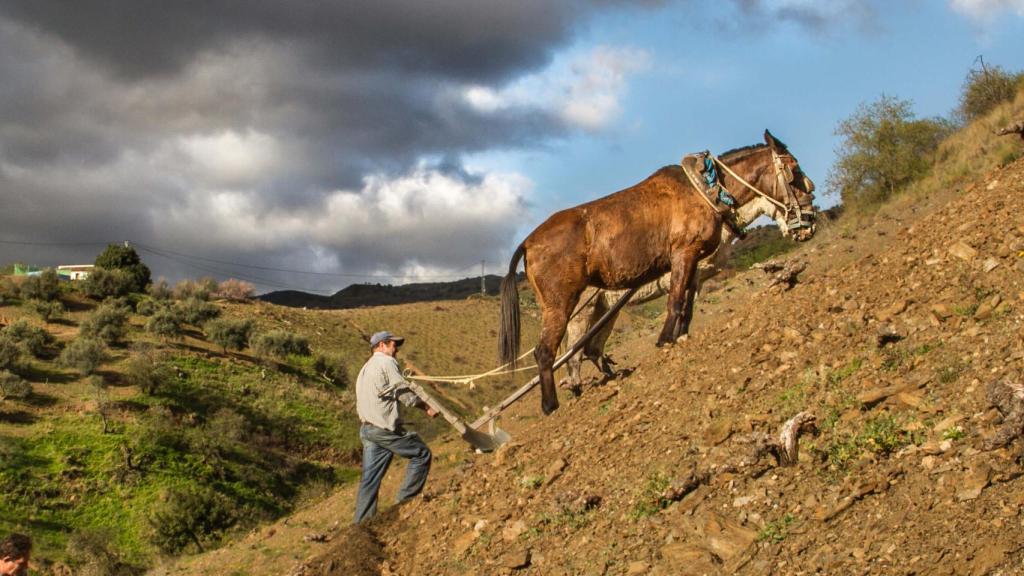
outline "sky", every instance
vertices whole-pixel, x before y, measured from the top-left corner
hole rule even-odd
[[[760,142],[766,128],[787,144],[817,186],[820,207],[836,203],[824,185],[840,141],[834,133],[837,123],[884,94],[911,101],[918,117],[947,116],[956,107],[962,83],[979,58],[1013,72],[1024,70],[1024,0],[730,0],[719,2],[688,0],[406,0],[165,2],[156,0],[0,0],[0,266],[18,261],[38,265],[91,263],[107,243],[131,242],[157,278],[233,277],[253,282],[259,292],[290,288],[329,295],[349,284],[446,281],[486,273],[504,274],[513,248],[551,213],[626,188],[689,152],[723,150]]]

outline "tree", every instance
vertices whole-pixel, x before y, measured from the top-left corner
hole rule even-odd
[[[253,329],[253,324],[251,320],[237,320],[225,318],[208,321],[205,326],[205,331],[210,341],[220,346],[226,355],[228,349],[241,350],[247,346]]]
[[[110,244],[97,258],[95,262],[96,267],[108,270],[123,270],[131,277],[131,292],[144,292],[151,279],[150,269],[144,264],[136,251],[131,246]]]
[[[827,183],[830,193],[838,193],[845,205],[868,205],[881,202],[891,197],[928,171],[932,162],[931,156],[943,138],[952,131],[950,122],[939,119],[915,119],[910,101],[884,95],[876,102],[860,105],[852,116],[840,122],[834,133],[844,138],[843,143],[836,149],[837,159],[828,176]]]
[[[103,361],[107,360],[106,349],[102,342],[93,338],[80,336],[69,344],[62,352],[58,360],[61,365],[78,371],[84,375],[92,375]]]
[[[114,345],[120,342],[127,333],[128,309],[124,306],[119,305],[115,302],[100,305],[90,317],[83,321],[80,327],[80,334],[88,337],[97,338],[109,345]]]
[[[146,330],[151,333],[165,340],[170,339],[177,339],[181,337],[183,333],[181,312],[176,308],[166,307],[158,310],[150,317],[146,324]]]
[[[980,69],[972,69],[968,72],[961,89],[960,103],[957,112],[961,119],[968,122],[985,115],[1000,103],[1013,100],[1017,93],[1019,84],[1022,78],[1022,74],[1011,74],[999,66],[986,66],[983,60],[979,56]]]
[[[17,375],[5,370],[0,370],[0,401],[4,401],[8,398],[24,399],[30,396],[32,392],[32,385]]]
[[[278,358],[285,358],[290,355],[308,356],[310,352],[308,341],[305,337],[296,335],[284,330],[274,330],[258,336],[253,347],[257,354],[262,357],[272,356]]]
[[[132,273],[121,269],[110,270],[102,268],[96,268],[81,284],[81,290],[88,296],[97,300],[127,296],[135,289],[136,281]]]
[[[39,300],[48,302],[56,299],[60,292],[60,282],[57,273],[52,269],[47,269],[40,273],[27,277],[22,283],[20,287],[21,296],[25,298]]]

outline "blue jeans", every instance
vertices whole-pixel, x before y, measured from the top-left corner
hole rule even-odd
[[[423,489],[430,468],[432,457],[431,451],[415,432],[391,431],[368,424],[363,424],[360,429],[360,437],[363,447],[362,473],[357,497],[354,522],[358,523],[375,515],[377,508],[378,494],[381,482],[391,462],[393,455],[397,454],[410,460],[403,482],[396,496],[396,503],[400,503],[417,495]]]

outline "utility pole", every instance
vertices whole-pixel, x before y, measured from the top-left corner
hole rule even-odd
[[[481,296],[486,296],[485,272],[485,260],[481,260],[481,273],[480,277],[481,281]]]

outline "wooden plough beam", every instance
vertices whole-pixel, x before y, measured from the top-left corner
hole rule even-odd
[[[521,398],[540,383],[539,374],[514,392],[497,406],[487,410],[480,418],[468,425],[457,416],[434,399],[422,387],[412,382],[408,383],[411,390],[432,408],[444,417],[461,436],[465,440],[474,447],[484,452],[492,451],[511,440],[511,435],[495,426],[495,420],[502,412]],[[579,339],[575,342],[569,350],[555,361],[552,369],[556,370],[584,347],[588,341],[592,338],[620,311],[640,287],[630,289]],[[489,424],[489,433],[479,430],[484,424]]]

